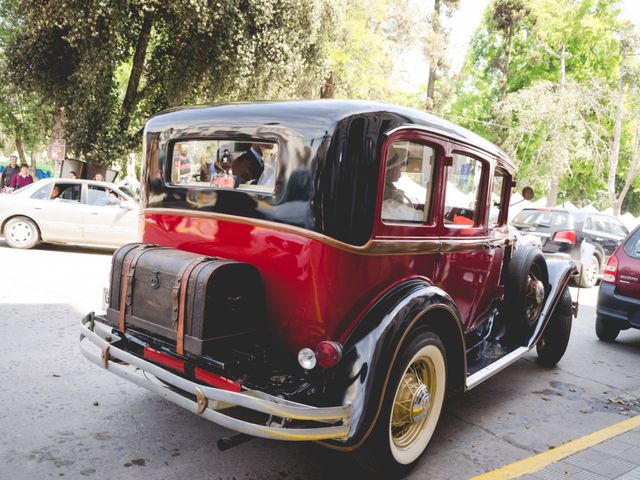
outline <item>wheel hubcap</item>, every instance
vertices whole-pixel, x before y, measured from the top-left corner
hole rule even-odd
[[[11,238],[15,243],[22,244],[27,243],[30,239],[32,235],[31,229],[29,225],[23,222],[18,222],[13,224],[10,230],[9,234]]]
[[[595,283],[598,273],[599,267],[599,263],[597,259],[593,256],[589,264],[586,268],[585,276],[588,283]]]
[[[394,400],[392,415],[391,431],[394,444],[400,448],[409,448],[419,436],[428,420],[432,405],[432,392],[435,392],[436,385],[435,380],[435,368],[429,359],[418,359],[411,364],[405,372],[403,376]]]
[[[539,280],[536,277],[533,273],[529,273],[528,280],[526,298],[527,303],[526,310],[527,322],[532,326],[535,324],[541,311],[543,302],[545,297],[545,291],[544,284]]]

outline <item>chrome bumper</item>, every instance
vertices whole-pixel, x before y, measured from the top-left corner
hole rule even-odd
[[[294,441],[311,441],[327,439],[342,439],[348,436],[351,405],[332,407],[314,407],[286,400],[258,391],[248,390],[238,393],[207,386],[193,382],[112,345],[119,337],[110,327],[94,320],[94,314],[89,314],[83,318],[81,327],[80,348],[84,356],[97,365],[109,370],[113,373],[153,392],[178,405],[224,427],[251,435],[264,438]],[[239,407],[268,415],[268,421],[264,424],[253,423],[219,411],[232,407]],[[286,426],[291,420],[311,421],[329,424],[331,426],[313,426],[297,428],[290,428]],[[162,381],[156,382],[149,378],[148,374]],[[195,396],[195,401],[191,397]]]

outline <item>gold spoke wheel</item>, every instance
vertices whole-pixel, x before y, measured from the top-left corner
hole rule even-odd
[[[391,433],[392,441],[398,449],[409,449],[421,435],[429,419],[433,407],[432,396],[437,387],[435,366],[429,357],[421,357],[414,360],[408,367],[402,377],[393,402],[391,424]]]

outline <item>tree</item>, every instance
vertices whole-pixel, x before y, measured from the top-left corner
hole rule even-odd
[[[595,83],[586,87],[570,79],[564,86],[543,80],[528,88],[508,94],[497,106],[497,119],[508,127],[504,131],[501,145],[515,158],[520,159],[520,176],[537,189],[547,192],[547,206],[555,206],[557,190],[550,189],[548,185],[558,185],[558,180],[563,174],[570,173],[572,160],[578,159],[582,162],[602,162],[607,132],[592,118],[600,118],[610,115],[605,98],[609,92],[608,87]]]
[[[393,63],[394,44],[407,38],[401,33],[407,28],[404,17],[399,15],[389,15],[389,11],[404,12],[401,8],[392,10],[392,0],[346,0],[336,11],[336,35],[328,50],[328,72],[320,89],[320,98],[329,98],[340,97],[383,100],[389,96],[389,80]]]
[[[9,70],[5,54],[6,46],[14,40],[14,24],[16,20],[11,14],[9,7],[13,6],[13,2],[8,2],[0,6],[0,70],[1,74],[0,79],[0,128],[4,133],[3,143],[13,151],[14,147],[18,154],[20,163],[27,163],[27,152],[30,152],[31,166],[34,175],[36,168],[36,150],[43,147],[43,132],[47,132],[50,127],[50,109],[48,103],[40,97],[25,93],[7,81],[6,74]]]
[[[610,87],[615,79],[620,57],[616,35],[619,26],[617,0],[493,0],[487,8],[482,25],[474,36],[460,79],[456,86],[456,100],[450,108],[450,116],[515,153],[522,174],[544,191],[550,204],[555,202],[562,183],[563,195],[575,196],[574,191],[596,192],[604,186],[598,180],[608,148],[609,136],[612,132]],[[562,178],[570,174],[578,162],[586,162],[590,167],[577,169],[582,177],[596,183],[585,190],[577,184],[572,188]],[[552,154],[548,148],[555,144],[559,151],[551,176],[548,162],[541,175],[534,170],[541,168]],[[515,105],[517,99],[524,101],[532,109],[525,112],[525,105]],[[572,128],[561,119],[568,119],[577,122]],[[582,132],[585,138],[575,139],[576,132]],[[596,90],[591,90],[595,80]]]
[[[427,95],[426,110],[433,110],[436,105],[435,96],[435,84],[439,73],[444,67],[444,53],[446,49],[448,41],[448,33],[444,28],[442,22],[442,15],[451,16],[454,10],[458,8],[459,4],[459,0],[434,0],[434,6],[431,18],[431,31],[424,42],[424,47],[425,53],[429,61],[429,71],[427,89]]]
[[[24,0],[12,6],[11,12],[18,20],[14,39],[7,48],[12,84],[42,98],[50,99],[56,113],[56,132],[63,121],[68,152],[95,164],[108,165],[139,144],[144,120],[160,110],[181,104],[265,98],[285,98],[307,92],[324,73],[325,48],[332,35],[333,3],[316,0],[267,0],[243,1],[221,0],[213,8],[207,0],[116,0],[112,2],[69,0]]]
[[[638,85],[639,73],[637,69],[627,69],[626,64],[628,55],[633,53],[638,46],[640,42],[631,25],[627,24],[621,28],[621,41],[620,45],[621,55],[616,102],[616,109],[614,131],[611,151],[608,161],[608,175],[607,188],[609,203],[615,215],[619,215],[622,204],[633,182],[640,172],[640,162],[638,158],[638,137],[640,133],[640,108],[636,105],[637,126],[633,138],[633,145],[631,155],[631,161],[619,195],[616,195],[617,187],[616,182],[618,170],[623,128],[625,81],[631,84],[630,91],[636,95],[640,92]]]

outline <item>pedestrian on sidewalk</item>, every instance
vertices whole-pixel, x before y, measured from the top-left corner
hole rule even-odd
[[[33,177],[29,173],[29,166],[26,164],[22,164],[19,173],[13,176],[10,187],[17,191],[20,188],[33,183]]]
[[[7,188],[11,187],[11,182],[14,175],[18,174],[20,169],[17,165],[17,155],[11,155],[9,160],[9,164],[2,172],[0,183],[0,189]]]

